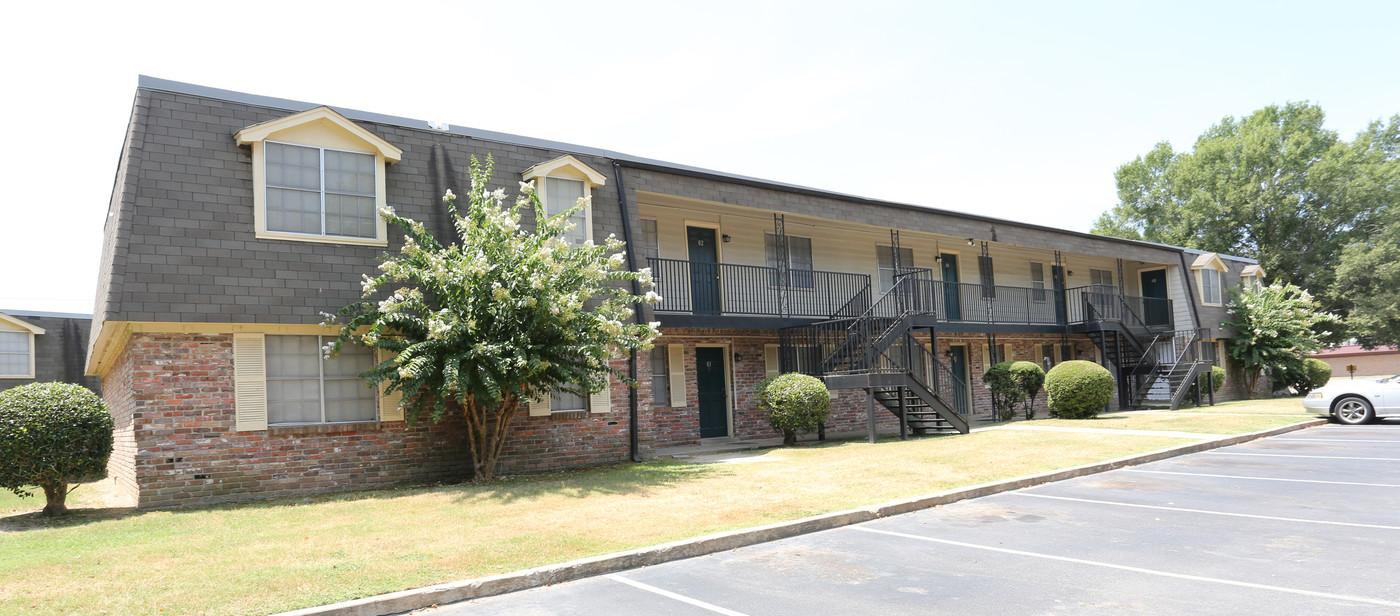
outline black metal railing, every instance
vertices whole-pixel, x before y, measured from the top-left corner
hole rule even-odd
[[[655,281],[655,291],[664,298],[654,309],[660,313],[687,313],[699,315],[771,316],[780,317],[827,318],[844,314],[862,314],[869,305],[869,275],[809,270],[790,270],[788,284],[780,284],[779,268],[733,264],[650,258],[649,262]]]

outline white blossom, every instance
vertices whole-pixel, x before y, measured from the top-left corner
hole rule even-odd
[[[451,189],[448,189],[442,198],[444,202],[450,202],[456,199],[456,196]]]

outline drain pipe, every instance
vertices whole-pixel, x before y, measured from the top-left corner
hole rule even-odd
[[[636,255],[632,235],[629,211],[627,205],[625,187],[623,183],[622,168],[619,162],[614,159],[613,164],[624,238],[628,271],[637,271]],[[639,409],[638,388],[631,385],[628,389],[629,395],[629,443],[630,457],[633,462],[641,462],[639,451],[639,436],[638,423]],[[638,353],[636,349],[631,349],[629,358],[628,375],[633,384],[637,381],[638,367]],[[642,312],[645,306],[637,305],[634,316],[638,324],[644,324]],[[631,283],[633,295],[641,295],[640,283],[634,279]]]
[[[1193,330],[1201,327],[1200,319],[1194,296],[1194,291],[1191,285],[1191,278],[1184,256],[1184,252],[1178,250],[1178,254],[1180,261],[1183,281],[1194,324]]]

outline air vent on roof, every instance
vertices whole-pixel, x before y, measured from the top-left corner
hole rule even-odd
[[[437,122],[429,121],[428,124],[429,128],[434,130],[441,131],[449,131],[449,124],[445,122]]]

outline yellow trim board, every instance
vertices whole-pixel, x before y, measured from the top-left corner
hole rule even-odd
[[[266,140],[281,132],[307,124],[320,122],[333,124],[371,146],[390,163],[397,163],[401,158],[404,151],[328,107],[322,106],[274,120],[252,125],[239,130],[235,135],[236,143],[241,146]]]
[[[583,179],[590,187],[606,185],[606,176],[598,172],[571,155],[565,155],[554,159],[534,165],[523,172],[522,176],[525,181],[551,176],[573,179]],[[574,174],[564,173],[557,173],[566,169],[574,171]]]
[[[34,325],[20,319],[4,313],[0,313],[0,322],[7,323],[24,330],[32,334],[41,335],[46,333],[46,329]]]

